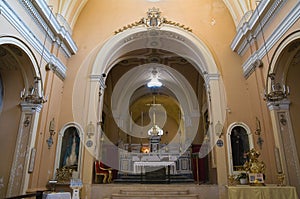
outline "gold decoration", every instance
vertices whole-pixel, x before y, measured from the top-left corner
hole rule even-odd
[[[278,173],[277,178],[279,182],[278,186],[285,186],[284,182],[285,178],[285,174],[281,173],[282,174],[279,174]]]
[[[58,183],[69,183],[72,177],[72,173],[73,169],[65,167],[60,168],[56,169],[56,179]]]
[[[229,186],[232,186],[236,184],[235,181],[236,183],[235,176],[233,175],[229,175],[228,178]]]
[[[265,173],[265,165],[263,161],[259,161],[258,158],[260,156],[260,152],[255,150],[253,147],[247,154],[249,161],[246,161],[244,165],[245,171],[249,172],[250,173]]]
[[[150,9],[149,9],[147,13],[147,17],[133,23],[126,25],[114,32],[116,34],[117,34],[131,28],[141,25],[145,25],[146,27],[153,28],[158,28],[163,24],[167,24],[171,25],[176,26],[185,30],[192,32],[192,29],[183,25],[179,23],[170,21],[165,18],[161,18],[159,8],[154,8],[154,7]]]
[[[245,171],[248,173],[250,185],[253,185],[260,186],[264,185],[264,181],[265,165],[263,161],[259,161],[258,158],[260,156],[260,152],[255,150],[253,147],[247,154],[248,160],[245,162],[244,167]]]
[[[164,23],[166,24],[173,25],[188,31],[191,32],[192,32],[192,29],[188,27],[186,27],[186,26],[179,23],[167,20],[165,20]]]
[[[126,26],[124,26],[113,33],[117,34],[131,28],[138,26],[143,24],[142,18],[140,21],[137,21],[133,23],[129,24]]]

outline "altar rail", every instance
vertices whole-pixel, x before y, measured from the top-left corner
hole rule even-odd
[[[43,192],[45,191],[35,191],[37,192],[27,194],[21,195],[10,197],[4,198],[7,199],[17,199],[30,198],[35,197],[37,199],[42,199],[43,197]]]

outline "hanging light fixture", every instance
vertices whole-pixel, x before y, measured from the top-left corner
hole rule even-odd
[[[256,10],[258,17],[258,21],[260,28],[262,36],[263,42],[263,46],[265,51],[269,69],[268,70],[268,74],[266,80],[266,87],[264,95],[264,100],[268,102],[280,101],[281,100],[285,99],[289,94],[289,87],[284,84],[280,82],[276,81],[276,75],[274,72],[270,73],[270,61],[266,44],[264,33],[260,18],[260,14],[258,10],[258,8],[256,8]],[[262,66],[261,60],[257,60],[254,64],[260,67]],[[269,85],[269,80],[271,80],[270,84]]]
[[[162,84],[158,79],[158,73],[156,69],[153,69],[151,75],[151,80],[147,83],[147,87],[152,88],[157,88],[162,86]]]
[[[275,73],[270,73],[269,75],[268,73],[267,81],[267,83],[269,78],[271,81],[270,89],[269,91],[267,90],[265,91],[265,95],[264,100],[265,100],[269,102],[279,101],[285,99],[290,94],[289,87],[284,84],[275,81]],[[267,85],[268,87],[268,84]]]
[[[276,81],[276,75],[274,72],[270,73],[270,62],[266,45],[264,37],[263,32],[262,33],[264,43],[263,44],[266,51],[267,61],[268,61],[269,69],[266,81],[266,87],[264,95],[264,100],[268,102],[271,102],[280,101],[286,98],[290,94],[289,89],[290,88],[281,82]],[[271,80],[270,84],[269,85],[269,80]]]
[[[42,104],[48,101],[44,97],[43,90],[41,88],[42,85],[41,78],[37,77],[34,78],[34,82],[32,86],[32,87],[29,88],[27,92],[25,89],[25,87],[21,92],[21,97],[20,95],[21,100],[22,100],[29,103],[36,104]]]

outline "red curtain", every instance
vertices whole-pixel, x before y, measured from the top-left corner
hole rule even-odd
[[[192,145],[192,168],[194,180],[197,182],[199,181],[199,183],[204,183],[208,181],[208,172],[209,174],[208,167],[208,156],[206,156],[203,158],[198,158],[198,154],[201,147],[200,143],[199,145]],[[198,162],[198,173],[197,170],[197,160]]]

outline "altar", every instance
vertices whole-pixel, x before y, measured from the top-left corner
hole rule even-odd
[[[228,199],[237,199],[235,198],[251,199],[255,198],[256,199],[270,199],[268,198],[277,199],[282,199],[286,198],[291,199],[298,199],[298,194],[297,196],[296,188],[291,186],[280,186],[274,185],[258,186],[241,185],[237,186],[229,186],[227,187],[228,191]]]
[[[167,172],[170,172],[170,174],[176,174],[176,166],[175,162],[162,162],[158,161],[160,162],[134,162],[134,172],[135,174],[144,173],[146,172],[146,169],[144,168],[149,167],[153,169],[151,170],[159,169],[164,167],[168,167]]]
[[[192,174],[191,157],[191,152],[192,151],[188,150],[183,153],[178,153],[178,148],[174,148],[174,150],[171,146],[167,152],[163,149],[158,152],[140,153],[140,145],[131,144],[131,152],[124,150],[119,153],[119,173],[141,174],[139,173],[144,172],[146,167],[153,167],[153,169],[158,168],[166,168],[170,167],[170,175],[177,174]]]

